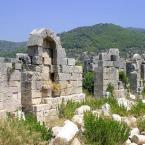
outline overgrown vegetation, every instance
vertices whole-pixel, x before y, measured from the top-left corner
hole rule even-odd
[[[112,113],[114,113],[118,114],[122,116],[125,116],[129,114],[129,112],[127,112],[126,108],[122,107],[124,106],[119,106],[116,100],[117,99],[112,98],[114,97],[109,97],[108,99],[106,98],[96,99],[92,97],[87,97],[85,101],[81,102],[68,101],[67,103],[62,102],[62,103],[59,107],[59,115],[61,118],[65,118],[70,119],[72,118],[75,112],[76,108],[80,107],[82,105],[89,105],[93,110],[98,109],[100,109],[102,105],[106,103],[110,104]]]
[[[145,118],[142,118],[142,117],[137,121],[137,125],[139,129],[141,132],[145,131]]]
[[[145,85],[141,93],[144,99],[145,97]]]
[[[90,112],[86,112],[84,116],[84,127],[85,131],[84,132],[84,136],[86,144],[97,145],[117,145],[122,144],[128,139],[129,133],[129,128],[124,124],[119,123],[110,119],[104,118],[99,118],[95,116],[91,113]]]
[[[94,88],[94,72],[90,71],[84,74],[83,84],[83,88],[87,90],[89,93],[93,94]]]
[[[73,116],[75,112],[76,108],[78,108],[80,105],[80,103],[71,101],[69,101],[66,103],[63,101],[59,107],[59,116],[60,118],[64,118],[71,119]]]
[[[40,123],[35,120],[37,119],[30,114],[26,116],[26,120],[19,120],[16,118],[8,117],[8,118],[4,120],[0,120],[0,144],[5,145],[27,145],[25,144],[34,145],[44,145],[48,144],[48,142],[51,138],[52,136],[51,129],[46,128],[44,125],[40,125]]]
[[[119,80],[122,81],[123,85],[124,83],[125,88],[128,88],[129,83],[128,78],[124,71],[119,71]]]
[[[145,104],[141,101],[143,100],[138,100],[136,104],[132,106],[131,111],[130,109],[130,114],[135,116],[136,117],[145,115]]]
[[[113,98],[114,94],[114,86],[110,83],[109,83],[106,90],[108,92],[110,92],[110,96],[112,96]]]

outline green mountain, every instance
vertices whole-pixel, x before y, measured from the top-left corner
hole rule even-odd
[[[113,24],[96,24],[98,25],[84,27],[80,27],[67,32],[60,34],[61,40],[64,47],[67,48],[68,54],[75,54],[72,52],[79,53],[85,51],[94,52],[98,52],[98,51],[110,48],[119,48],[121,52],[125,54],[127,51],[131,50],[136,51],[137,50],[143,51],[143,48],[145,48],[145,34],[139,31],[130,30]]]
[[[133,31],[145,33],[145,29],[141,28],[128,27],[127,29],[129,30],[133,30]]]
[[[67,32],[65,32],[58,34],[60,36],[62,43],[63,47],[66,48],[66,49],[68,56],[75,57],[80,57],[81,53],[86,51],[95,55],[97,52],[102,51],[109,48],[119,48],[121,52],[122,55],[125,55],[130,52],[135,53],[143,53],[145,50],[144,51],[145,45],[145,34],[143,30],[145,30],[145,29],[135,28],[124,28],[120,26],[112,24],[106,24],[108,23],[104,24],[99,24],[91,26],[79,27],[71,30]],[[11,56],[13,57],[16,52],[25,52],[26,50],[26,42],[18,42],[20,43],[14,42],[4,41],[0,41],[0,56]],[[10,55],[11,51],[13,51],[13,55]]]

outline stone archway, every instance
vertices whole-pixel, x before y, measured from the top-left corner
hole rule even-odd
[[[57,59],[55,57],[57,56],[55,55],[54,54],[56,49],[56,45],[54,41],[55,40],[53,40],[49,37],[47,35],[47,37],[43,39],[43,44],[42,48],[43,46],[43,51],[42,55],[43,65],[53,65],[54,63],[54,59]]]

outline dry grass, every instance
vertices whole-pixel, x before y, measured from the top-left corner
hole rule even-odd
[[[12,118],[8,118],[4,120],[1,119],[0,122],[0,145],[44,145],[48,144],[48,141],[43,140],[41,136],[41,132],[35,131],[29,128],[29,127],[26,123],[25,121]]]

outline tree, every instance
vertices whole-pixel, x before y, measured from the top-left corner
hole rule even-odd
[[[84,74],[83,85],[84,90],[85,89],[92,94],[93,94],[94,90],[94,72],[90,71]]]

